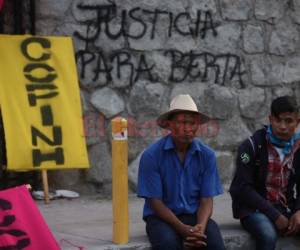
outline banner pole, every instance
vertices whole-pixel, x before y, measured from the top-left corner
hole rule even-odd
[[[47,170],[43,169],[42,172],[42,178],[43,186],[44,196],[44,200],[45,204],[49,204],[49,188],[48,183]]]
[[[117,244],[124,244],[128,242],[129,236],[129,226],[128,203],[128,151],[127,128],[127,120],[120,117],[118,117],[112,120],[112,194],[113,216],[113,242]]]

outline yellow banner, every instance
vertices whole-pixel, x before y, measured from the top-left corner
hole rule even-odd
[[[84,134],[77,74],[72,41],[70,37],[43,37],[11,35],[0,35],[0,102],[3,119],[6,143],[7,159],[7,166],[9,170],[21,171],[26,170],[55,169],[88,168],[89,167]]]

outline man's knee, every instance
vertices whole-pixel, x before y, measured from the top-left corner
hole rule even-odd
[[[275,245],[278,238],[276,231],[272,230],[265,230],[267,231],[261,232],[261,233],[257,240],[265,244],[271,245]]]
[[[214,250],[225,250],[224,242],[222,237],[221,234],[219,227],[216,222],[211,219],[209,219],[206,230],[207,240],[207,248],[205,249]]]
[[[166,236],[168,235],[164,235],[161,239],[161,241],[160,242],[152,243],[152,249],[155,250],[182,250],[182,243],[178,242],[179,241],[175,239],[177,238],[171,237]]]
[[[166,231],[166,230],[160,234],[158,238],[157,235],[155,238],[151,237],[150,240],[152,247],[153,250],[182,250],[182,242],[180,238],[177,234],[171,231]]]
[[[152,250],[164,250],[168,249],[173,250],[181,250],[182,248],[182,242],[181,238],[178,234],[170,225],[158,218],[154,216],[152,216],[147,218],[146,223],[146,229],[148,237],[152,246]]]

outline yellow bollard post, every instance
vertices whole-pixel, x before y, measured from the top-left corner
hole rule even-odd
[[[119,244],[124,244],[128,242],[129,234],[129,227],[128,204],[128,151],[127,128],[127,120],[120,117],[118,117],[112,120],[112,192],[113,214],[113,242]]]

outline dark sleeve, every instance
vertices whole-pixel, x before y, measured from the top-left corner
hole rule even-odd
[[[296,164],[296,168],[299,168],[297,169],[296,170],[296,177],[295,184],[292,191],[293,192],[293,196],[297,196],[296,197],[294,208],[295,211],[300,210],[300,150],[299,148],[296,152],[295,159],[294,159]]]
[[[295,203],[295,208],[294,209],[295,211],[300,210],[300,196],[299,191],[300,193],[300,188],[298,184],[297,186],[297,197]],[[297,182],[300,183],[300,181]]]
[[[239,148],[238,150],[236,162],[236,171],[230,189],[230,193],[233,199],[234,199],[239,203],[250,208],[258,210],[266,215],[273,221],[277,219],[280,213],[272,204],[256,191],[255,186],[256,176],[257,168],[261,166],[255,166],[254,151],[250,141],[246,140]]]

